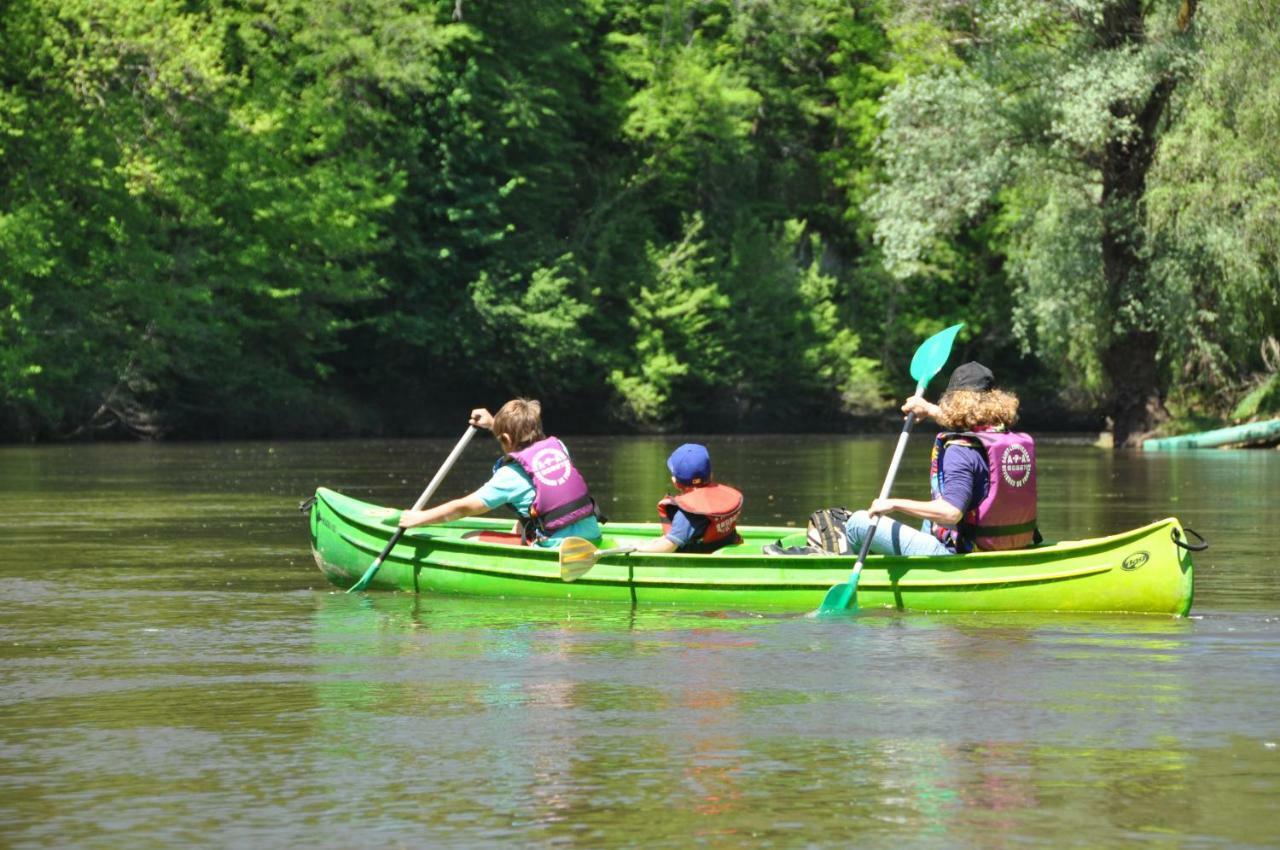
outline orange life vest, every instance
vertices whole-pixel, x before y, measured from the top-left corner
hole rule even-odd
[[[689,541],[680,551],[685,552],[711,552],[724,546],[742,542],[742,538],[736,533],[736,526],[743,504],[743,497],[740,491],[726,485],[713,483],[695,488],[687,492],[663,498],[658,504],[664,534],[668,532],[677,509],[689,515],[708,519],[708,525],[701,538]]]

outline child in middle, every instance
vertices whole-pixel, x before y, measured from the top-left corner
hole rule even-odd
[[[743,505],[743,496],[738,490],[712,481],[709,453],[704,445],[688,443],[682,445],[671,454],[667,462],[672,482],[678,490],[677,495],[664,497],[657,506],[663,525],[663,536],[637,546],[637,551],[654,552],[710,553],[724,546],[743,542],[735,529]]]

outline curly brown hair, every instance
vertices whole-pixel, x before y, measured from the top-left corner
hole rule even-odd
[[[955,390],[945,393],[939,402],[940,414],[936,419],[945,428],[955,431],[970,431],[979,427],[1001,426],[1010,427],[1016,423],[1018,418],[1019,401],[1016,395],[1000,390],[992,390],[982,392],[967,390]]]

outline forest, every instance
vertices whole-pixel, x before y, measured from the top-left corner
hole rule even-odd
[[[0,441],[456,434],[470,409],[521,394],[540,398],[561,433],[881,430],[911,388],[910,353],[929,334],[963,320],[954,363],[978,358],[1021,398],[1027,427],[1109,430],[1120,447],[1144,437],[1280,412],[1280,76],[1259,70],[1280,68],[1280,0],[561,0],[527,3],[385,0],[3,0],[0,24]]]

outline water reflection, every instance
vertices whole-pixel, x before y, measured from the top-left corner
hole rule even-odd
[[[1107,533],[1174,512],[1214,544],[1197,562],[1199,587],[1192,619],[1017,615],[903,615],[887,610],[841,622],[607,605],[330,593],[309,559],[296,501],[320,483],[393,505],[412,500],[453,442],[405,442],[0,448],[0,570],[8,592],[0,597],[0,841],[12,847],[233,845],[408,846],[903,846],[1276,846],[1280,759],[1274,707],[1280,699],[1280,580],[1268,530],[1277,526],[1280,455],[1263,452],[1144,457],[1045,442],[1041,515],[1054,536]],[[719,476],[746,489],[750,522],[802,521],[815,506],[853,502],[878,488],[893,440],[807,438],[710,438]],[[630,440],[573,440],[573,449],[619,519],[647,519],[666,480],[662,465],[674,437]],[[485,477],[489,461],[480,450],[463,458],[441,497],[462,494]],[[924,440],[901,472],[905,493],[924,481]]]
[[[1233,837],[1253,841],[1261,832],[1250,824],[1227,825],[1194,806],[1194,771],[1224,756],[1212,747],[1188,749],[1186,734],[1205,730],[1206,693],[1194,622],[1115,617],[981,616],[868,618],[852,631],[795,619],[718,619],[680,611],[581,610],[560,604],[383,596],[370,605],[336,594],[319,597],[315,618],[317,646],[338,665],[316,685],[319,702],[334,705],[338,736],[354,734],[354,722],[372,752],[403,740],[383,736],[382,720],[398,725],[407,705],[421,710],[418,726],[432,732],[417,745],[449,784],[462,786],[476,761],[487,766],[483,800],[437,800],[444,807],[464,805],[466,829],[499,830],[516,823],[537,841],[602,847],[686,834],[707,847],[821,835],[878,847],[910,834],[922,846],[1009,846],[1053,836],[1067,845],[1086,824],[1096,840],[1167,829],[1171,818],[1191,829],[1207,817]],[[353,719],[350,696],[348,649],[355,645],[375,654],[358,679],[377,696]],[[431,823],[451,823],[445,812],[433,812]]]

